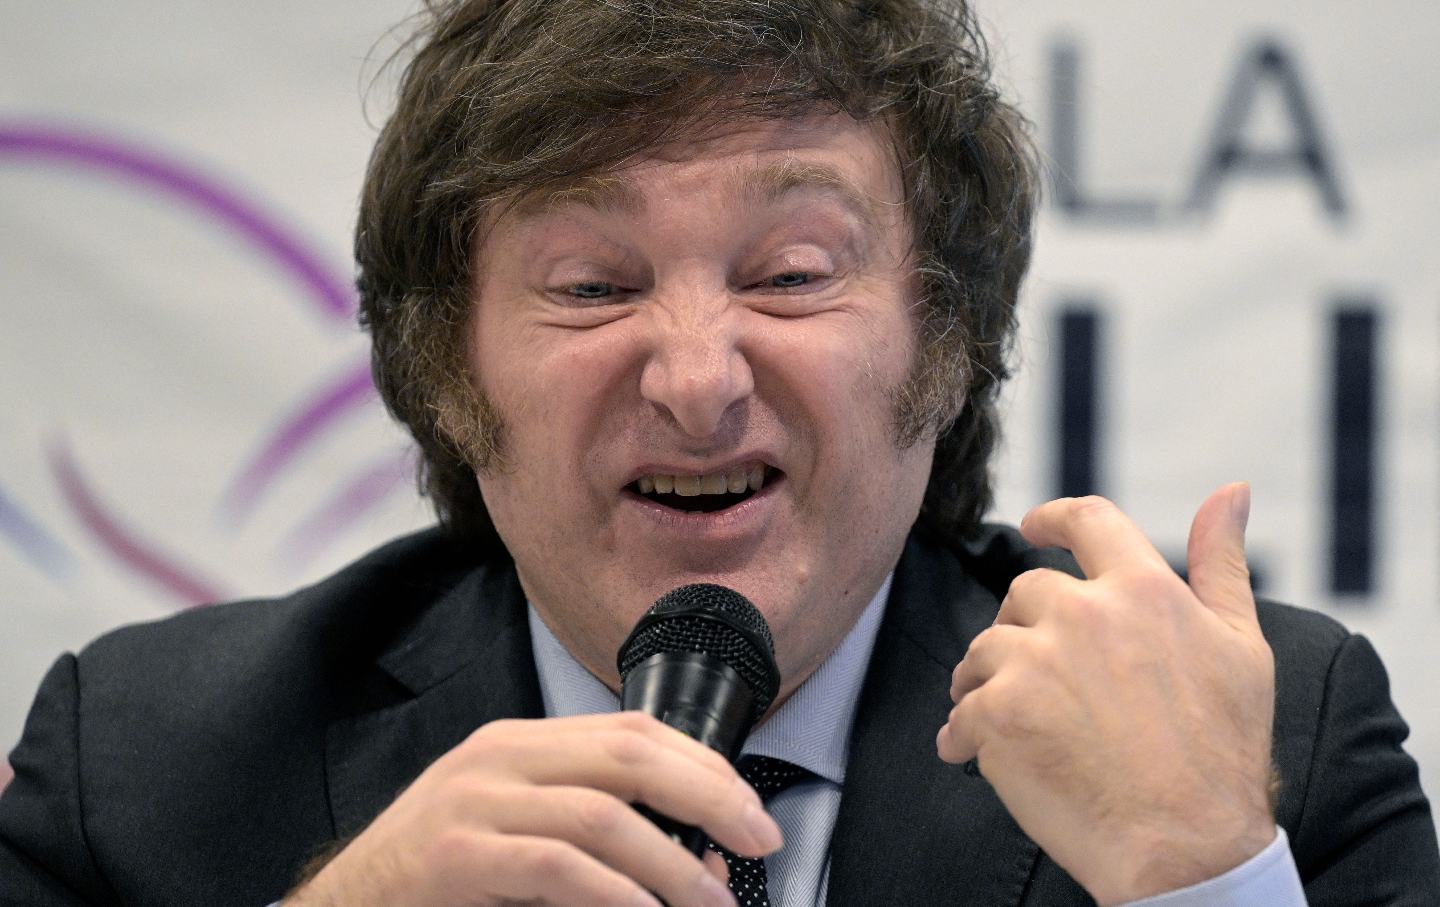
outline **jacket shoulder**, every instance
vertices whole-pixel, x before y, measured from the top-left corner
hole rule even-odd
[[[128,684],[137,668],[147,672],[147,687],[162,690],[172,684],[191,693],[224,685],[227,677],[247,683],[267,673],[284,672],[298,654],[306,666],[319,671],[341,667],[336,660],[357,663],[373,658],[378,648],[421,614],[429,603],[444,595],[474,570],[478,564],[436,527],[393,540],[321,580],[283,596],[227,602],[197,607],[167,618],[124,626],[102,635],[78,654],[81,681],[92,693],[111,676]]]
[[[14,852],[80,891],[99,890],[96,876],[113,886],[116,902],[248,904],[273,902],[315,847],[335,835],[324,761],[328,728],[360,703],[403,700],[397,681],[375,667],[378,656],[419,635],[436,614],[481,612],[486,572],[433,529],[391,542],[320,582],[285,596],[200,607],[163,620],[123,627],[98,638],[76,656],[62,656],[43,684],[13,758],[17,773],[0,812],[0,873],[4,873],[6,834],[13,834]]]

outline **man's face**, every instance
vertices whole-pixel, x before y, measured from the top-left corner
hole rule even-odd
[[[756,603],[774,631],[785,696],[835,648],[891,569],[923,499],[934,444],[896,449],[891,391],[905,379],[916,352],[908,220],[886,130],[837,115],[747,123],[677,146],[504,215],[477,250],[476,309],[472,341],[474,377],[504,423],[502,463],[484,471],[479,484],[491,517],[515,560],[523,588],[547,626],[590,671],[616,688],[615,651],[640,615],[662,594],[681,584],[705,581],[732,587]]]

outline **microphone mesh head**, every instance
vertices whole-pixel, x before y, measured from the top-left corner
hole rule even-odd
[[[737,672],[748,686],[756,702],[755,717],[763,715],[778,692],[780,678],[774,657],[773,639],[764,618],[750,601],[734,590],[714,584],[692,584],[675,589],[660,598],[640,620],[619,651],[618,666],[622,681],[633,667],[661,652],[685,652],[705,654],[717,658]]]

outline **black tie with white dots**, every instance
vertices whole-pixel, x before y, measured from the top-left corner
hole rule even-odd
[[[720,854],[725,861],[729,871],[729,887],[740,907],[770,907],[765,864],[762,858],[741,857],[710,841],[710,848]],[[740,775],[755,788],[762,801],[767,803],[775,794],[812,775],[808,770],[778,758],[751,755],[741,757],[737,764]]]

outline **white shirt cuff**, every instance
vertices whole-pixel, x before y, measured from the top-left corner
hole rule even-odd
[[[1127,903],[1124,907],[1253,907],[1260,904],[1269,907],[1307,907],[1307,902],[1289,846],[1286,831],[1277,826],[1275,838],[1270,845],[1246,862],[1219,876],[1185,888]]]

